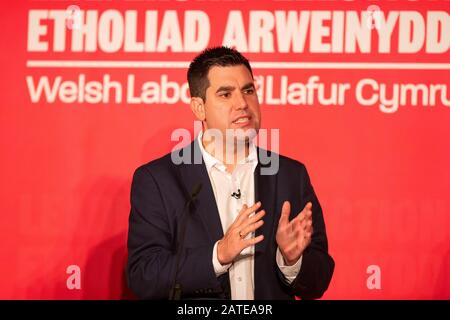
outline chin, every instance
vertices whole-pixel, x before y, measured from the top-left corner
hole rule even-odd
[[[257,129],[252,126],[247,126],[249,127],[237,128],[235,129],[234,136],[237,140],[241,140],[249,141],[256,137],[256,136],[258,133],[258,129]]]

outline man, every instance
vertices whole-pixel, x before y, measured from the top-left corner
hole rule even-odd
[[[131,193],[131,208],[128,243],[129,255],[127,272],[129,287],[142,299],[166,299],[175,285],[182,298],[259,299],[292,299],[296,296],[305,299],[320,298],[328,287],[334,268],[334,260],[328,255],[326,231],[321,208],[304,165],[286,157],[276,155],[280,164],[275,174],[264,174],[265,164],[260,161],[261,150],[251,140],[260,128],[260,108],[250,65],[247,59],[234,49],[223,47],[215,47],[204,51],[192,61],[188,71],[188,79],[191,96],[191,108],[196,118],[202,122],[203,130],[190,145],[138,168],[134,174]],[[181,163],[174,161],[178,156],[188,160]]]

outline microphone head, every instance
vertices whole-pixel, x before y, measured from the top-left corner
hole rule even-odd
[[[202,188],[202,183],[199,183],[195,185],[192,192],[191,197],[191,198],[195,198],[200,192]]]
[[[234,192],[230,195],[236,199],[240,199],[241,197],[241,192],[239,188],[237,193],[235,192]]]

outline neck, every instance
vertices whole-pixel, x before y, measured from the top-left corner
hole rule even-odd
[[[228,172],[232,172],[238,163],[244,160],[249,154],[249,140],[243,140],[231,139],[234,141],[230,142],[221,140],[215,141],[217,139],[203,136],[202,139],[202,143],[205,150],[207,152],[223,163],[226,167]]]

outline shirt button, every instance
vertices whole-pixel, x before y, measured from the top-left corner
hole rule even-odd
[[[240,282],[243,280],[241,279],[243,278],[239,277],[236,279]]]

